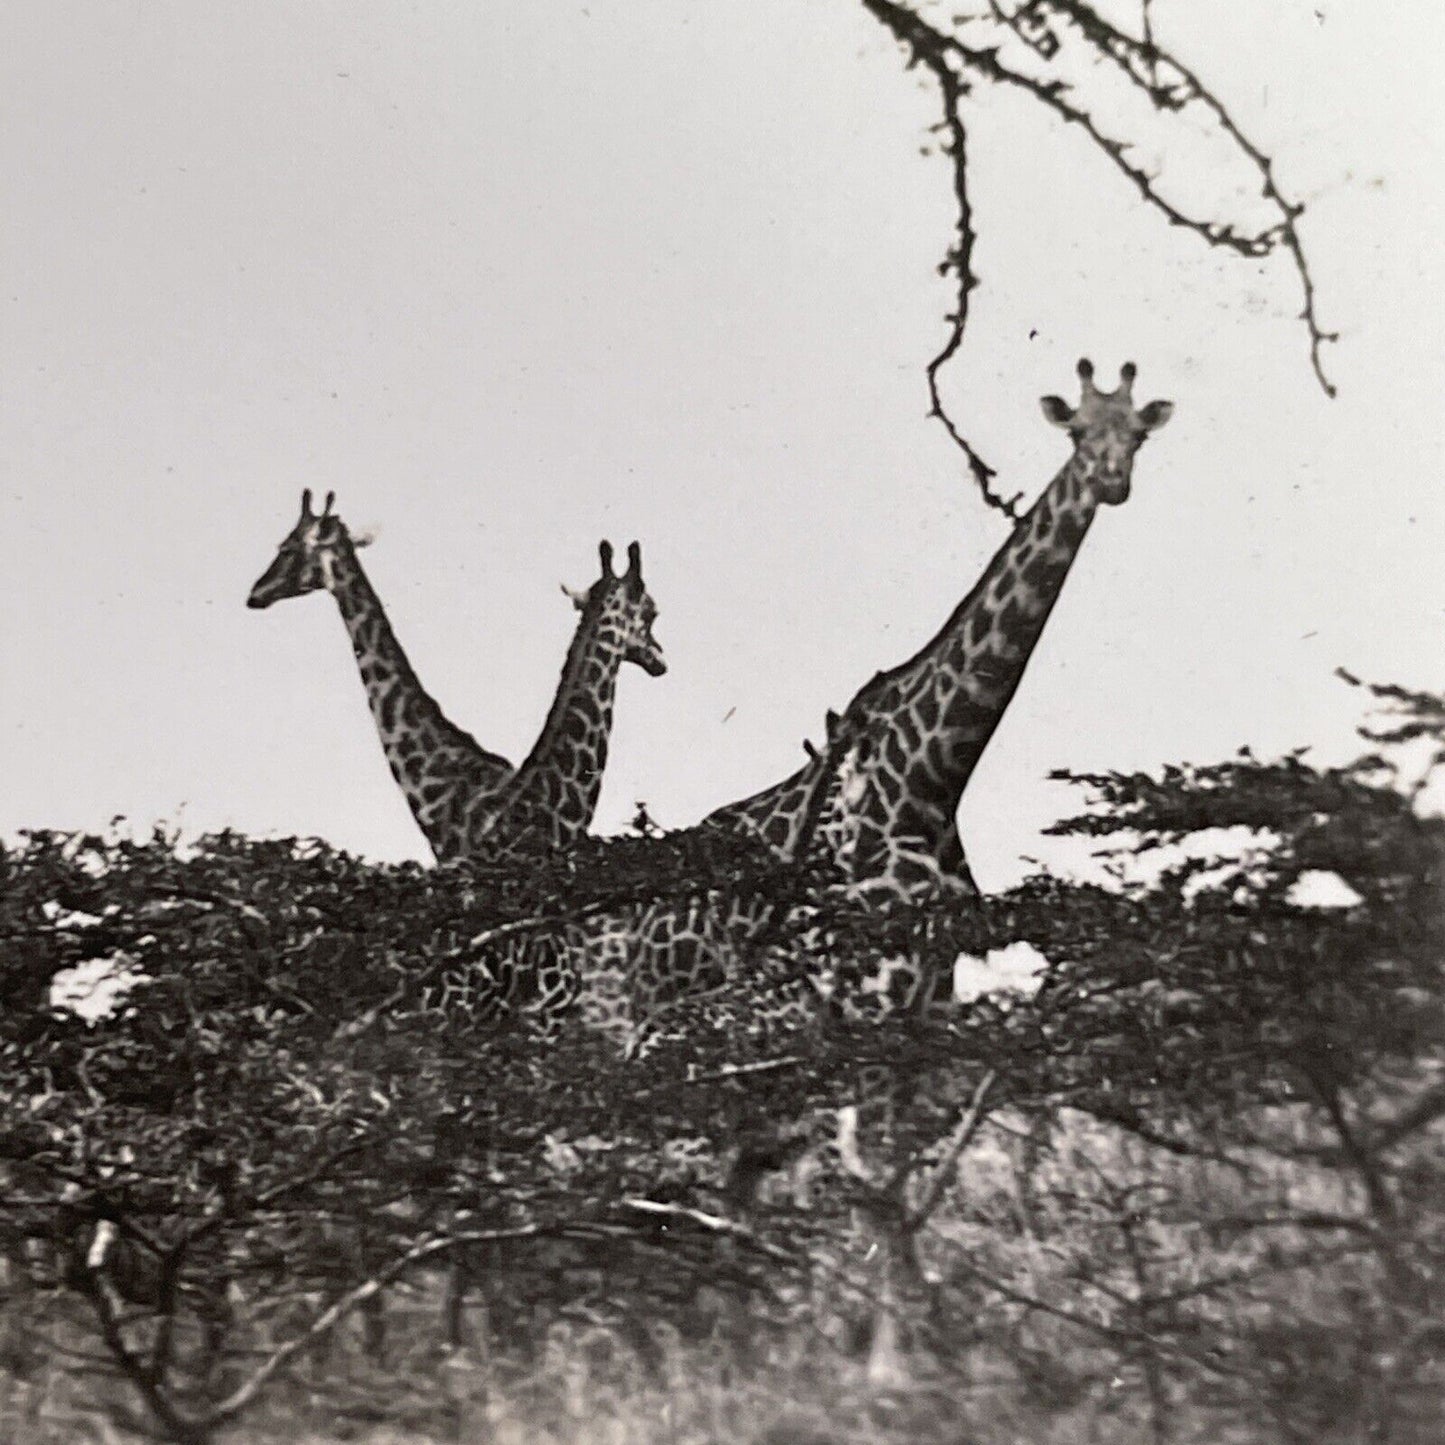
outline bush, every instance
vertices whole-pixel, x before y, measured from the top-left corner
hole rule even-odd
[[[776,870],[741,842],[696,834],[590,843],[565,857],[479,870],[375,866],[311,841],[126,839],[37,833],[0,855],[0,1161],[9,1330],[0,1340],[12,1414],[38,1439],[57,1400],[151,1430],[177,1441],[206,1441],[237,1420],[296,1439],[285,1419],[350,1419],[430,1438],[476,1428],[532,1439],[1077,1439],[1084,1430],[1149,1440],[1433,1438],[1440,1369],[1441,892],[1445,829],[1375,758],[1337,771],[1244,757],[1216,767],[1082,778],[1097,804],[1060,830],[1123,839],[1132,858],[1220,825],[1268,830],[1267,848],[1248,868],[1175,861],[1152,879],[1108,890],[1042,876],[966,911],[940,903],[867,916],[834,897],[819,869]],[[430,985],[475,935],[697,895],[765,895],[782,918],[776,956],[837,986],[775,1030],[754,1028],[760,976],[735,977],[681,1017],[687,1036],[636,1060],[579,1026],[540,1042],[522,1015],[449,1008]],[[1038,993],[934,1007],[954,957],[1024,940],[1048,961]],[[139,977],[114,1014],[91,1022],[49,1004],[53,982],[100,959]],[[931,984],[882,1020],[851,1008],[848,981],[892,957],[908,958]],[[1313,908],[1297,892],[1301,876],[1328,871],[1352,889],[1349,907]]]

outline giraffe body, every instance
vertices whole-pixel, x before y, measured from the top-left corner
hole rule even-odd
[[[842,728],[842,718],[831,709],[825,717],[830,747],[823,751],[804,741],[808,761],[781,783],[712,812],[701,822],[703,827],[720,829],[762,842],[780,861],[791,861],[816,838],[829,858],[842,862],[852,841],[843,824],[849,805],[855,805],[861,797],[862,784],[856,764],[856,749],[836,747]]]
[[[829,746],[782,783],[709,816],[704,826],[732,828],[762,839],[782,861],[792,861],[820,843],[844,872],[847,892],[877,902],[915,898],[944,884],[973,893],[954,819],[961,794],[1015,691],[1098,506],[1121,502],[1128,496],[1134,456],[1145,436],[1169,418],[1166,402],[1133,408],[1131,366],[1115,393],[1097,392],[1088,363],[1079,364],[1084,396],[1078,408],[1047,397],[1044,413],[1073,437],[1074,453],[933,640],[907,662],[870,680],[830,728]],[[487,1016],[520,1015],[552,1029],[571,1016],[633,1052],[677,1020],[708,1020],[707,1001],[733,992],[782,1019],[812,1012],[820,998],[856,1018],[932,1004],[937,993],[914,960],[831,960],[826,937],[810,927],[813,909],[796,897],[741,894],[721,885],[680,901],[652,902],[497,930],[441,961],[439,1001]],[[546,767],[536,762],[502,783],[515,799],[467,826],[467,847],[487,848],[495,836],[541,837],[563,809]],[[549,730],[564,733],[571,654]],[[576,781],[584,769],[564,762],[557,768]],[[595,699],[605,695],[593,682],[576,690]],[[596,714],[610,721],[610,691]],[[610,558],[604,551],[604,582],[611,577]],[[628,577],[641,572],[635,550]],[[572,757],[596,758],[579,746]]]
[[[595,910],[554,923],[539,920],[533,927],[493,930],[446,959],[431,1000],[441,1008],[458,1007],[485,1020],[517,1015],[550,1034],[569,1018],[613,1040],[625,1053],[634,1054],[655,1038],[663,1021],[674,1030],[697,999],[715,999],[744,984],[765,1013],[793,1018],[819,993],[795,957],[797,940],[806,932],[809,909],[796,898],[781,870],[771,886],[741,890],[722,884],[687,896]],[[809,749],[808,794],[788,838],[779,840],[779,862],[800,863],[810,847],[826,793],[848,744],[842,721],[832,714],[827,751]],[[816,938],[801,951],[810,957],[822,945]]]
[[[962,792],[1014,693],[1097,508],[1127,498],[1134,456],[1145,436],[1168,420],[1169,405],[1157,402],[1136,411],[1130,397],[1132,366],[1115,393],[1097,392],[1088,363],[1079,364],[1084,396],[1077,409],[1047,397],[1045,416],[1071,433],[1074,453],[933,640],[902,666],[877,675],[856,695],[841,719],[830,713],[829,746],[779,785],[710,814],[702,826],[731,829],[762,840],[784,861],[818,845],[842,873],[846,894],[882,906],[946,890],[976,896],[954,820]],[[595,917],[553,933],[548,941],[555,985],[522,993],[553,1021],[572,1013],[633,1051],[661,1028],[713,1019],[711,1000],[732,994],[750,1008],[789,1020],[822,1004],[854,1019],[878,1018],[951,1000],[941,976],[923,966],[919,948],[881,959],[838,957],[811,924],[806,902],[771,903],[714,890],[678,904],[660,903]],[[490,964],[473,975],[498,993]]]

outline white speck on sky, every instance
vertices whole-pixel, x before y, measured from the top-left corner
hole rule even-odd
[[[1331,871],[1310,869],[1303,871],[1286,894],[1287,900],[1296,906],[1330,910],[1351,908],[1363,902],[1363,897],[1338,874]]]

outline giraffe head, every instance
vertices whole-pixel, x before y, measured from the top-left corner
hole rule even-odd
[[[1136,411],[1131,395],[1136,368],[1132,362],[1122,366],[1120,386],[1113,392],[1101,392],[1093,384],[1093,364],[1081,359],[1077,369],[1081,382],[1081,401],[1077,408],[1071,408],[1058,396],[1043,397],[1041,404],[1048,421],[1069,431],[1074,443],[1076,462],[1086,483],[1104,504],[1120,504],[1129,497],[1134,456],[1147,435],[1165,424],[1172,413],[1173,403],[1155,400]]]
[[[616,637],[623,659],[637,665],[650,676],[660,676],[668,670],[661,648],[653,636],[652,629],[658,610],[643,581],[639,542],[629,544],[627,571],[619,576],[612,571],[613,547],[605,540],[599,547],[602,574],[587,590],[574,590],[564,584],[562,589],[580,613],[593,617],[599,630],[608,630]]]
[[[336,494],[328,491],[322,513],[313,513],[311,491],[303,491],[299,520],[281,544],[274,560],[252,587],[246,606],[261,610],[282,599],[297,596],[326,587],[336,558],[347,550],[368,545],[370,538],[351,535],[343,522],[332,511]]]

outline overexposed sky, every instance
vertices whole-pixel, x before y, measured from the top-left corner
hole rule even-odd
[[[639,798],[673,826],[790,772],[825,711],[928,638],[1005,536],[927,411],[922,375],[952,298],[935,271],[953,223],[947,167],[925,148],[936,97],[855,0],[614,0],[508,7],[368,0],[53,0],[0,8],[0,828],[181,820],[187,828],[314,834],[379,858],[426,855],[384,763],[334,604],[320,595],[248,613],[244,596],[294,518],[301,488],[335,489],[348,522],[381,526],[365,564],[422,679],[457,723],[519,761],[545,716],[576,616],[556,585],[592,579],[598,539],[641,540],[669,675],[625,672],[599,826],[620,827]],[[1041,781],[1050,767],[1132,767],[1316,742],[1327,757],[1345,753],[1361,698],[1332,679],[1337,663],[1370,678],[1445,688],[1445,491],[1437,471],[1445,357],[1441,235],[1445,235],[1445,16],[1431,0],[1157,0],[1159,37],[1211,81],[1301,198],[1340,398],[1330,403],[1312,382],[1288,266],[1228,260],[1164,225],[1084,141],[1011,97],[981,92],[971,113],[982,292],[948,394],[1008,490],[1037,490],[1063,461],[1065,440],[1039,417],[1039,394],[1071,391],[1076,357],[1140,364],[1140,397],[1172,397],[1176,419],[1140,453],[1131,501],[1099,517],[1019,694],[965,800],[964,835],[982,883],[1007,884],[1067,798]]]

